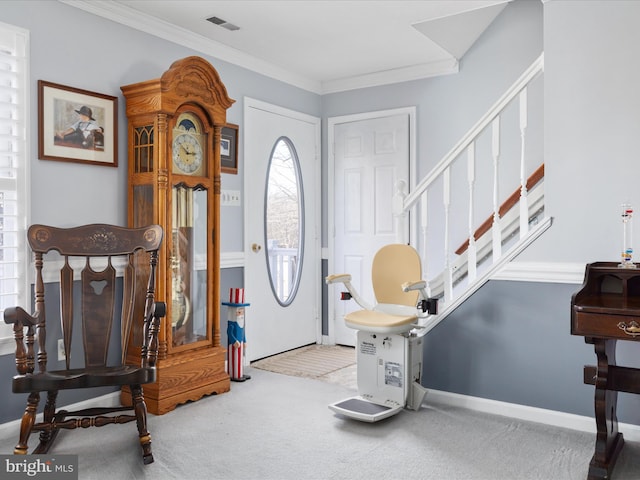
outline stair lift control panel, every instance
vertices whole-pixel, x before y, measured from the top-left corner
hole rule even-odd
[[[387,334],[374,333],[361,330],[357,332],[357,372],[358,396],[346,399],[329,405],[330,409],[347,417],[369,422],[375,422],[394,415],[406,407],[418,410],[427,391],[420,384],[422,345],[423,338],[415,335]]]

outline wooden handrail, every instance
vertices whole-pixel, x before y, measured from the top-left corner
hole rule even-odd
[[[519,186],[502,204],[499,209],[499,214],[501,218],[517,204],[520,198],[521,189]],[[528,192],[536,185],[544,178],[544,164],[543,164],[535,170],[527,180],[526,187]],[[490,230],[493,223],[493,214],[491,214],[478,228],[474,233],[474,239],[478,239],[483,235]],[[469,238],[454,252],[458,255],[462,254],[468,248],[469,242]]]

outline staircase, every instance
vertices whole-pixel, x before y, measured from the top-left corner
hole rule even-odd
[[[423,259],[423,278],[427,279],[429,296],[439,298],[439,313],[423,319],[421,334],[426,334],[485,283],[498,271],[525,249],[551,225],[552,219],[544,214],[544,164],[531,165],[530,151],[540,146],[531,141],[529,118],[533,116],[542,119],[542,101],[530,103],[529,92],[533,89],[542,89],[544,58],[543,53],[411,192],[406,194],[406,185],[402,182],[397,185],[393,203],[399,243],[409,243],[402,232],[407,232],[410,212],[418,231],[412,240]],[[510,181],[509,173],[518,173],[517,186],[503,201],[499,188]],[[488,206],[492,211],[478,227],[475,216],[475,211]],[[538,126],[538,144],[542,142],[542,120]],[[466,182],[453,181],[463,176],[466,170]],[[451,245],[457,239],[459,247],[454,250]],[[429,223],[437,223],[436,229]]]

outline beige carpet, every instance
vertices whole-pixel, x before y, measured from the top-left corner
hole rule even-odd
[[[346,386],[356,386],[356,356],[354,348],[345,346],[315,345],[309,345],[250,363],[251,367],[276,373],[292,376],[316,379]]]

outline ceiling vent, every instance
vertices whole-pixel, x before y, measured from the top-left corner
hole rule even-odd
[[[231,31],[235,31],[240,29],[241,28],[224,20],[218,17],[212,16],[214,17],[207,18],[207,21]]]

